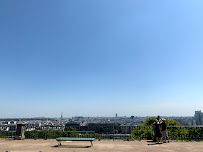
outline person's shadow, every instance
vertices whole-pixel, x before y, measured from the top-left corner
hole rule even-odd
[[[155,143],[152,139],[152,142],[151,140],[146,142],[148,142],[147,146],[148,145],[156,145],[156,141]]]

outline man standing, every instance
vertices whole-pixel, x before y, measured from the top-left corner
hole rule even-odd
[[[157,145],[160,141],[162,145],[163,144],[162,139],[161,125],[162,121],[161,120],[159,115],[155,121],[155,135],[157,143]]]
[[[169,140],[167,128],[167,123],[165,121],[167,120],[163,118],[162,121],[162,134],[164,138],[164,142],[166,143],[166,138],[168,141],[169,144]]]

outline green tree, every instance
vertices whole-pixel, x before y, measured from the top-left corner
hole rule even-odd
[[[69,127],[65,127],[64,131],[76,131],[77,129],[71,126]]]
[[[76,132],[74,132],[74,131],[77,131],[77,129],[71,126],[70,127],[65,127],[64,132],[62,134],[63,137],[80,137],[80,134]],[[73,131],[73,132],[72,131]]]
[[[149,140],[154,138],[154,136],[153,123],[154,123],[156,118],[152,117],[151,117],[147,119],[144,123],[139,125],[140,126],[135,127],[135,128],[131,133],[131,138],[134,139],[149,139]],[[180,139],[187,136],[188,135],[188,131],[183,127],[168,127],[168,132],[169,136],[173,139]],[[167,125],[174,126],[172,125],[179,126],[181,125],[176,122],[177,121],[171,120],[166,120]]]

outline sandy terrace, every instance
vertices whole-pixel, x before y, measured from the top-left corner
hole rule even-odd
[[[153,142],[141,141],[95,141],[93,142],[94,146],[89,148],[90,142],[76,142],[78,141],[72,142],[62,142],[62,146],[58,147],[57,146],[57,142],[54,140],[18,140],[6,140],[0,139],[0,152],[10,151],[11,152],[156,152],[160,151],[169,152],[203,152],[203,142],[173,142],[162,144],[154,144]]]

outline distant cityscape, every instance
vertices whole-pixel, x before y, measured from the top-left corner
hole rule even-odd
[[[138,126],[144,122],[148,117],[140,117],[134,116],[128,117],[124,116],[120,116],[116,113],[114,117],[89,117],[77,116],[70,118],[63,118],[62,112],[60,118],[25,118],[20,120],[25,124],[25,127],[26,131],[41,130],[47,130],[51,131],[58,130],[62,130],[62,131],[67,127],[72,127],[76,129],[76,130],[85,131],[94,131],[97,133],[113,133],[128,134],[137,126]],[[192,126],[203,125],[203,112],[199,111],[195,111],[194,117],[174,117],[160,116],[163,118],[177,121],[180,125],[188,126]],[[16,127],[19,120],[20,119],[12,119],[8,118],[10,119],[0,119],[0,131],[16,131]]]

